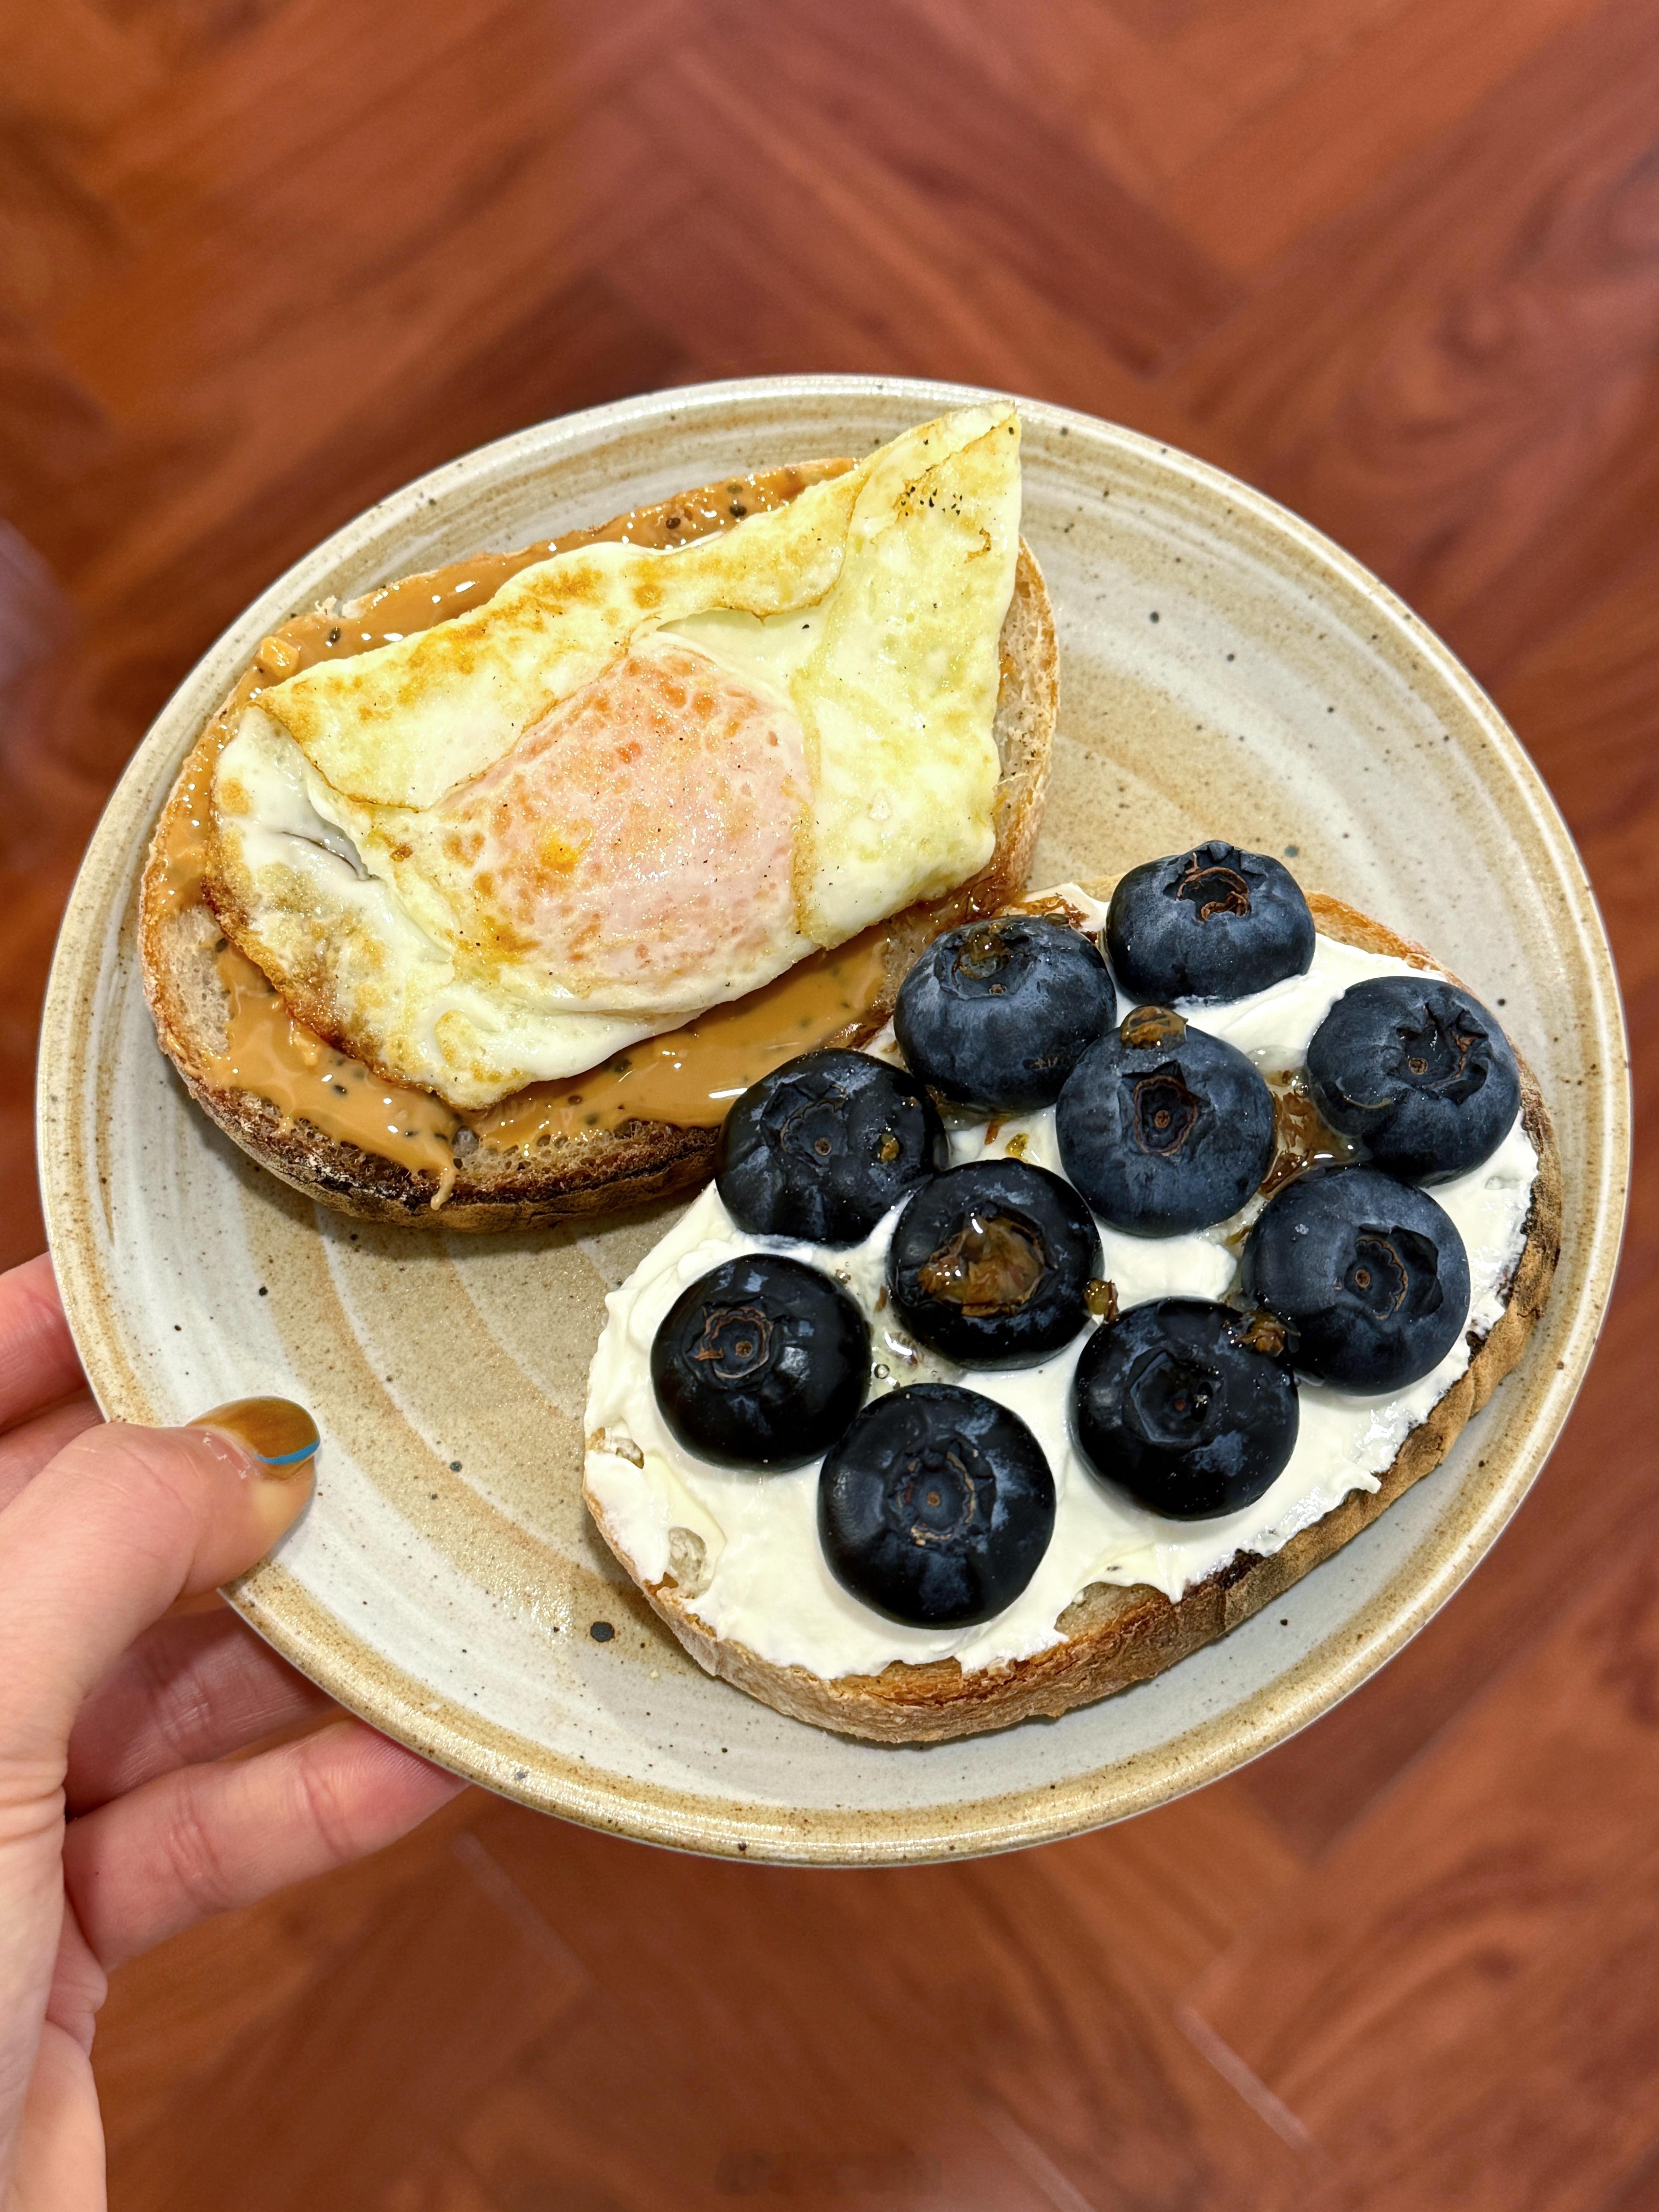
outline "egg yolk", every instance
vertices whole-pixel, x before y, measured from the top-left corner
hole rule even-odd
[[[789,706],[690,648],[659,636],[635,648],[531,727],[503,759],[442,801],[432,817],[450,880],[463,887],[469,964],[485,974],[514,961],[550,972],[569,988],[601,994],[606,983],[659,984],[737,973],[795,933],[794,856],[808,821],[810,789],[801,727]]]

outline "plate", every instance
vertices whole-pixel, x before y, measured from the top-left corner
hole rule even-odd
[[[638,1839],[754,1859],[839,1865],[910,1862],[1026,1845],[1125,1817],[1219,1776],[1307,1724],[1388,1659],[1473,1569],[1535,1477],[1585,1370],[1609,1288],[1624,1207],[1629,1112],[1618,988],[1589,882],[1549,794],[1493,706],[1439,641],[1379,582],[1304,522],[1207,465],[1121,428],[1046,404],[1024,402],[1025,525],[1058,610],[1062,710],[1035,884],[1103,873],[1212,835],[1288,856],[1297,875],[1421,939],[1504,1014],[1555,1114],[1566,1184],[1565,1237],[1553,1300],[1521,1365],[1438,1472],[1277,1605],[1159,1679],[1092,1708],[956,1745],[873,1747],[790,1722],[697,1671],[623,1581],[588,1527],[578,1494],[585,1376],[605,1298],[673,1218],[662,1207],[590,1228],[489,1239],[379,1228],[326,1212],[254,1168],[193,1109],[156,1047],[142,993],[134,927],[141,856],[178,764],[264,634],[289,613],[486,547],[512,547],[757,465],[870,446],[976,394],[944,384],[825,376],[735,382],[656,393],[538,427],[465,457],[386,499],[289,570],[226,633],[168,702],[109,803],[70,900],[45,1013],[38,1113],[48,1230],[71,1324],[100,1403],[111,1417],[170,1424],[242,1394],[281,1392],[309,1406],[325,1436],[314,1505],[277,1553],[228,1594],[251,1625],[343,1704],[443,1765],[532,1806]]]

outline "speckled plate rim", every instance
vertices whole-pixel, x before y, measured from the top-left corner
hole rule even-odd
[[[643,1842],[763,1862],[830,1865],[909,1863],[1026,1847],[1132,1816],[1215,1779],[1280,1743],[1348,1695],[1419,1632],[1489,1549],[1545,1463],[1584,1376],[1608,1301],[1622,1233],[1629,1169],[1630,1098],[1624,1020],[1610,949],[1583,862],[1545,785],[1495,706],[1437,636],[1378,579],[1303,519],[1221,471],[1158,441],[1046,402],[1019,399],[1021,410],[1054,427],[1078,426],[1164,468],[1291,544],[1309,563],[1366,601],[1431,666],[1480,728],[1507,775],[1506,801],[1521,809],[1555,869],[1571,935],[1591,976],[1591,1005],[1578,1011],[1598,1071],[1590,1143],[1594,1187],[1580,1189],[1582,1288],[1565,1328],[1554,1314],[1556,1369],[1531,1389],[1531,1415],[1504,1469],[1441,1499],[1437,1523],[1382,1589],[1329,1636],[1246,1700],[1136,1754],[1088,1773],[977,1801],[868,1814],[856,1849],[842,1835],[815,1836],[811,1818],[707,1800],[692,1810],[679,1793],[600,1773],[464,1711],[433,1711],[431,1692],[334,1620],[276,1564],[263,1566],[226,1594],[258,1632],[350,1711],[457,1773],[533,1808]],[[61,928],[42,1020],[37,1121],[44,1212],[65,1308],[98,1401],[111,1418],[143,1418],[88,1242],[73,1234],[88,1172],[74,1154],[75,1101],[96,1077],[83,1011],[106,972],[137,885],[117,880],[135,814],[155,815],[158,773],[184,750],[172,726],[180,698],[210,686],[222,692],[267,629],[327,587],[324,580],[363,544],[480,478],[549,465],[560,453],[659,422],[784,398],[880,397],[913,403],[916,418],[983,395],[979,389],[916,380],[825,374],[742,380],[656,392],[531,428],[447,464],[380,501],[284,572],[222,636],[169,700],[112,794],[77,875]]]

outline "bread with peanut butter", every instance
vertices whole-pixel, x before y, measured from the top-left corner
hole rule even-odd
[[[806,1044],[861,1042],[887,1019],[903,974],[939,931],[1000,908],[1023,888],[1041,815],[1058,696],[1054,623],[1036,562],[1018,535],[1016,416],[993,406],[944,418],[866,459],[776,469],[706,487],[509,556],[483,556],[295,619],[269,638],[185,763],[156,829],[143,886],[140,932],[147,994],[161,1045],[198,1106],[261,1166],[325,1205],[364,1218],[467,1231],[509,1230],[599,1214],[692,1188],[708,1176],[725,1097]],[[680,868],[709,871],[678,907],[651,902],[650,868],[616,880],[613,912],[585,881],[605,854],[660,833]],[[894,623],[895,564],[938,585],[923,612]],[[571,787],[609,778],[620,794],[570,829]],[[553,634],[561,649],[550,711],[526,657]],[[874,640],[915,629],[895,671],[873,685]],[[699,787],[682,773],[688,721],[715,764]],[[544,820],[547,779],[562,777],[562,816]],[[545,969],[563,996],[533,994]]]
[[[1467,1304],[1451,1314],[1448,1346],[1393,1405],[1349,1379],[1346,1395],[1301,1373],[1302,1444],[1253,1501],[1261,1515],[1163,1519],[1107,1482],[1080,1437],[1068,1365],[1046,1402],[1042,1367],[1006,1376],[969,1364],[960,1382],[1018,1410],[1066,1480],[1043,1561],[1005,1610],[967,1612],[962,1656],[886,1656],[929,1644],[887,1598],[861,1594],[830,1549],[837,1486],[810,1464],[785,1473],[732,1472],[690,1454],[661,1397],[665,1338],[724,1254],[757,1250],[709,1191],[613,1296],[590,1388],[586,1500],[608,1546],[697,1664],[792,1718],[881,1742],[929,1743],[1061,1714],[1152,1678],[1237,1627],[1354,1538],[1443,1461],[1464,1427],[1515,1366],[1548,1296],[1560,1243],[1563,1181],[1550,1119],[1533,1074],[1516,1054],[1509,1135],[1461,1179],[1436,1182],[1468,1254]],[[1432,969],[1424,949],[1341,902],[1314,893],[1306,902],[1318,933],[1306,980],[1317,1024],[1364,979]],[[790,1244],[785,1265],[813,1260],[869,1316],[876,1393],[824,1462],[825,1472],[860,1425],[906,1395],[892,1381],[933,1381],[916,1349],[886,1324],[902,1277],[889,1258]],[[1175,1280],[1177,1299],[1238,1297],[1225,1250],[1249,1249],[1245,1231],[1229,1239],[1206,1250],[1195,1237],[1173,1261],[1157,1237],[1106,1237],[1104,1267],[1145,1315]],[[1287,1197],[1305,1183],[1300,1170],[1345,1143],[1310,1112],[1299,1056],[1294,1085],[1282,1091],[1276,1151],[1262,1190]],[[1075,1155],[1049,1156],[1041,1117],[984,1123],[952,1137],[952,1158],[1013,1158],[1076,1173]],[[1238,1036],[1271,1069],[1273,1021],[1295,1027],[1294,990],[1282,985],[1240,1007]],[[1106,917],[1110,883],[1022,902],[1025,912],[1088,902],[1068,919],[1092,932]],[[1277,1368],[1285,1343],[1252,1346],[1249,1302],[1265,1294],[1246,1257],[1239,1328],[1247,1358]],[[1118,1286],[1100,1283],[1097,1336],[1085,1334],[1079,1375],[1117,1320]],[[702,1358],[720,1349],[706,1312],[684,1325]],[[1156,1069],[1154,1106],[1180,1097],[1181,1075]],[[1405,1210],[1431,1194],[1375,1175]],[[871,1541],[891,1547],[900,1526],[884,1506]],[[750,1284],[742,1316],[752,1339],[760,1313]],[[903,1239],[889,1216],[873,1239]],[[1304,1334],[1296,1364],[1314,1357]]]

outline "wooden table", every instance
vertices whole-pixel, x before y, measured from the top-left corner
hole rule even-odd
[[[818,368],[959,376],[1107,414],[1216,459],[1310,515],[1395,585],[1492,686],[1556,789],[1607,911],[1644,1066],[1654,1054],[1659,696],[1659,14],[1644,0],[11,0],[0,175],[0,1244],[9,1259],[38,1249],[28,1136],[33,1024],[57,915],[100,801],[171,685],[257,586],[378,493],[458,451],[534,419],[667,381]],[[1000,1863],[858,1876],[731,1869],[606,1841],[475,1796],[381,1861],[189,1937],[118,1976],[100,2045],[118,2209],[647,2212],[756,2198],[921,2207],[1637,2212],[1659,2205],[1659,1518],[1654,1469],[1655,1185],[1638,1187],[1621,1291],[1581,1407],[1538,1489],[1482,1573],[1386,1673],[1305,1735],[1221,1785],[1122,1829]]]

